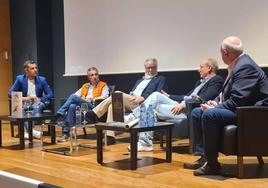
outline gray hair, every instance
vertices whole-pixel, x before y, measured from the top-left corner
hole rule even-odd
[[[94,70],[98,73],[99,73],[98,69],[95,67],[92,67],[88,68],[87,72],[89,72],[93,70]]]
[[[149,58],[147,59],[146,59],[144,64],[146,64],[148,62],[154,62],[156,65],[157,67],[158,63],[158,62],[156,58]]]
[[[27,69],[29,64],[36,64],[37,66],[37,63],[32,60],[26,60],[23,65],[23,68],[26,69]]]
[[[215,60],[217,59],[209,58],[207,60],[207,66],[211,67],[212,71],[215,73],[217,73],[218,69],[219,69],[218,64],[219,63]]]
[[[232,36],[225,38],[222,43],[221,47],[222,49],[226,49],[234,53],[240,54],[243,53],[243,46],[241,41],[238,37]]]

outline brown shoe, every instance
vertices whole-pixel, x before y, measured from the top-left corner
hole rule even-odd
[[[203,166],[195,170],[193,173],[195,176],[210,175],[218,175],[220,172],[221,168],[220,163],[216,162],[214,163],[210,163],[206,162]]]
[[[194,162],[192,163],[184,163],[184,168],[187,169],[197,169],[201,167],[205,164],[206,160],[204,157],[202,157],[200,158]]]

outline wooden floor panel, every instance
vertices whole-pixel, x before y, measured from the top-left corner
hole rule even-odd
[[[170,188],[181,187],[192,188],[213,187],[234,187],[236,188],[251,187],[255,188],[260,187],[268,187],[268,157],[263,158],[266,163],[262,169],[258,166],[256,158],[245,158],[245,174],[248,179],[238,179],[234,177],[236,173],[236,158],[233,156],[221,156],[220,161],[223,165],[223,170],[226,176],[216,176],[196,177],[192,175],[192,170],[183,169],[183,162],[193,162],[198,157],[187,154],[187,140],[175,140],[173,143],[173,158],[172,163],[165,163],[165,152],[160,148],[158,143],[156,143],[154,152],[143,152],[138,154],[138,169],[134,171],[130,170],[128,146],[128,134],[118,135],[118,144],[109,146],[104,150],[104,164],[101,165],[96,162],[96,149],[80,148],[72,156],[68,156],[46,152],[42,151],[40,140],[34,140],[33,144],[26,143],[26,150],[18,150],[14,145],[18,143],[18,138],[10,138],[10,133],[9,124],[3,124],[3,146],[0,150],[0,169],[12,173],[32,178],[62,187],[79,188],[87,187],[122,188],[131,187],[135,188],[162,187]],[[96,146],[95,133],[95,129],[88,129],[90,139],[79,139],[79,142],[86,143],[94,148]],[[45,146],[51,148],[68,146],[67,142],[66,144],[49,145]],[[57,134],[60,135],[60,130],[57,130]],[[50,139],[46,138],[47,142]]]

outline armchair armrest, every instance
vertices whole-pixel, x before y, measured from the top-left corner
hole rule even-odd
[[[188,118],[194,108],[199,107],[200,107],[201,102],[200,101],[189,99],[191,100],[187,100],[186,103],[186,112]]]
[[[238,107],[237,106],[236,111],[268,111],[268,106],[245,106],[241,107]]]

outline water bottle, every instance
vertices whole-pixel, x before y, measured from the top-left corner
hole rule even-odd
[[[81,110],[80,106],[76,106],[75,116],[76,114],[75,118],[76,116],[76,125],[81,125],[81,119],[82,121],[81,116]]]
[[[154,126],[155,122],[155,115],[154,110],[152,105],[150,104],[147,109],[146,114],[147,112],[147,120],[146,118],[147,122],[147,126],[150,127]]]
[[[147,120],[146,116],[147,118],[146,112],[146,108],[144,104],[142,103],[140,106],[140,126],[143,127],[147,127],[147,123],[146,118]]]
[[[38,116],[40,115],[40,109],[39,105],[34,105],[33,108],[33,115]]]

